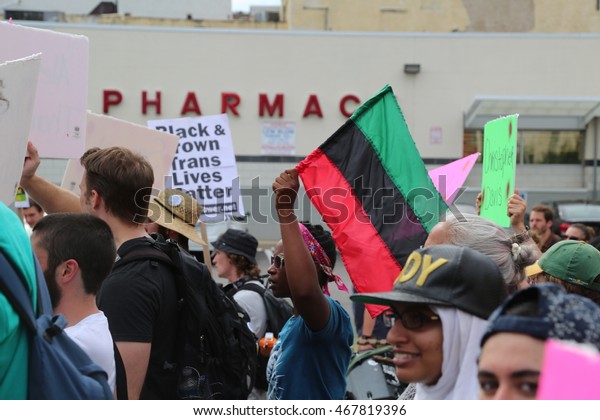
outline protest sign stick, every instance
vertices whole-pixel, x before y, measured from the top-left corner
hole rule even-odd
[[[201,235],[203,240],[206,243],[202,245],[203,249],[203,253],[204,261],[205,265],[208,267],[209,271],[212,271],[212,265],[210,256],[210,252],[208,244],[208,237],[205,223],[204,222],[200,222]]]

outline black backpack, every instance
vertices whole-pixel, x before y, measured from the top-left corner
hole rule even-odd
[[[267,312],[267,332],[272,332],[275,338],[278,338],[280,332],[285,324],[293,315],[293,308],[285,299],[276,297],[268,287],[262,287],[256,284],[245,281],[242,285],[237,287],[235,291],[229,292],[234,294],[239,290],[251,290],[261,295]],[[252,280],[260,280],[257,278],[249,278]],[[229,295],[230,299],[233,295]]]
[[[182,399],[204,399],[209,400],[232,399],[246,399],[254,386],[257,360],[257,351],[256,338],[249,327],[249,318],[246,312],[227,296],[211,276],[207,267],[178,246],[176,242],[158,236],[139,246],[133,248],[120,258],[118,264],[141,259],[150,259],[169,266],[174,270],[177,288],[178,304],[178,318],[176,352],[178,379],[177,396]]]
[[[272,332],[277,339],[280,332],[287,320],[293,316],[293,307],[284,299],[274,296],[271,289],[248,282],[251,280],[260,280],[260,278],[247,276],[233,283],[228,284],[224,288],[227,294],[232,300],[236,292],[240,290],[251,290],[261,295],[266,308],[267,318],[267,332]],[[255,386],[260,389],[267,390],[268,386],[266,378],[266,367],[269,359],[259,353],[258,356],[256,381]]]
[[[106,372],[94,363],[84,351],[63,331],[67,324],[63,315],[53,315],[51,303],[44,277],[37,261],[33,256],[35,262],[38,294],[38,307],[34,310],[25,280],[20,276],[6,257],[0,251],[0,289],[20,317],[28,332],[29,339],[28,380],[27,398],[36,400],[115,399],[110,389]]]

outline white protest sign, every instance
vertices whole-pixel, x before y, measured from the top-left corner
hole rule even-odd
[[[148,121],[148,127],[178,135],[180,139],[176,155],[171,168],[172,183],[171,188],[179,189],[189,194],[202,204],[203,208],[202,220],[205,221],[218,215],[244,215],[244,210],[240,195],[238,174],[227,114],[167,120],[154,120]]]
[[[89,42],[86,37],[27,27],[0,22],[0,62],[22,58],[37,53],[43,53],[29,138],[36,147],[41,157],[60,158],[75,158],[81,156],[84,150],[86,131],[86,118],[88,95]]]
[[[143,156],[149,161],[153,168],[155,178],[153,187],[158,190],[165,189],[165,179],[170,173],[170,168],[179,140],[176,135],[157,131],[143,126],[111,117],[87,112],[87,136],[85,144],[85,150],[94,147],[104,148],[115,146],[125,147]],[[79,186],[84,170],[78,159],[70,159],[63,177],[62,187],[80,195]]]
[[[28,137],[32,116],[36,89],[40,68],[41,54],[0,64],[0,139],[2,150],[0,154],[0,200],[8,206],[14,202],[22,171],[24,159],[26,155]]]

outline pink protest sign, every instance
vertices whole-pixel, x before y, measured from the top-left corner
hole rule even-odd
[[[481,153],[475,153],[435,169],[428,171],[429,175],[434,185],[440,193],[446,204],[451,205],[456,197],[459,189],[461,188],[480,154]]]
[[[537,400],[600,400],[600,355],[595,348],[552,340],[547,340],[545,347],[544,360],[538,388]]]

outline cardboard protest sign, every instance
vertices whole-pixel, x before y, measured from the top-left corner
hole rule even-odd
[[[481,153],[474,153],[470,155],[429,171],[427,171],[435,187],[440,193],[446,204],[451,205],[457,197],[459,190],[463,185],[480,154]]]
[[[567,343],[554,340],[546,340],[543,362],[539,383],[537,399],[544,400],[600,400],[600,355],[593,346],[578,345],[574,343]]]
[[[188,193],[204,206],[202,220],[214,219],[226,215],[244,215],[244,210],[240,195],[238,174],[227,114],[217,115],[167,120],[154,120],[148,121],[148,126],[157,130],[178,135],[180,139],[176,155],[171,166],[171,188],[179,189]]]
[[[17,59],[41,52],[43,56],[40,67],[40,73],[29,137],[38,150],[41,157],[60,158],[78,158],[84,151],[86,132],[86,118],[88,95],[89,42],[86,37],[27,27],[0,22],[0,62]]]
[[[87,116],[87,136],[85,146],[86,150],[92,147],[104,148],[114,146],[120,146],[125,147],[144,156],[152,165],[155,179],[154,188],[160,190],[165,189],[165,178],[169,175],[172,161],[176,150],[179,139],[174,135],[150,129],[144,126],[117,119],[112,117],[96,114],[89,112]],[[69,159],[61,186],[79,195],[79,184],[84,171],[78,159]]]
[[[0,64],[0,138],[2,149],[0,156],[0,199],[5,205],[10,205],[14,202],[22,171],[27,149],[27,144],[34,104],[36,89],[40,67],[41,54],[32,56]]]
[[[514,191],[516,163],[517,123],[518,115],[511,115],[485,123],[484,131],[482,186],[482,198],[480,215],[504,227],[510,227],[510,219],[507,214],[508,200]]]

